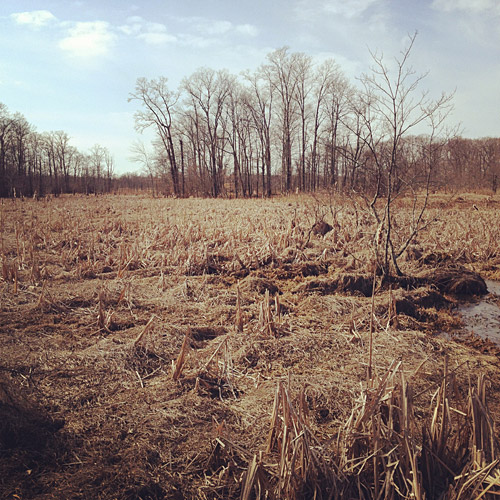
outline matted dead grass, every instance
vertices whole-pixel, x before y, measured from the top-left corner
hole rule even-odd
[[[487,196],[464,195],[458,200],[435,196],[425,217],[434,221],[409,250],[401,267],[408,276],[390,286],[377,284],[373,305],[371,292],[374,263],[369,247],[376,231],[369,216],[348,200],[298,197],[252,200],[151,199],[143,196],[67,197],[41,201],[3,201],[2,208],[0,307],[0,439],[0,491],[5,498],[157,499],[162,498],[250,499],[267,490],[271,498],[328,498],[333,491],[368,498],[375,497],[391,483],[387,461],[370,462],[360,471],[361,458],[374,453],[373,443],[360,435],[378,436],[365,422],[367,407],[359,401],[375,387],[381,387],[372,418],[382,418],[388,400],[396,407],[406,400],[398,391],[403,379],[411,385],[412,439],[419,440],[436,399],[452,392],[444,371],[453,373],[453,397],[465,397],[480,372],[489,382],[482,389],[494,421],[498,420],[500,378],[496,349],[468,347],[436,335],[458,331],[461,322],[453,310],[460,293],[481,292],[480,279],[474,271],[490,279],[500,278],[500,242],[499,207]],[[358,437],[346,433],[346,423],[361,420]],[[402,226],[411,216],[404,201],[398,201]],[[384,452],[408,442],[386,438]],[[421,441],[406,455],[422,461]],[[371,490],[366,487],[380,465],[386,464]],[[326,232],[314,230],[320,218],[332,228]],[[302,469],[295,469],[294,453],[301,453]],[[283,425],[294,425],[295,438],[285,432]],[[372,350],[372,380],[366,379]]]

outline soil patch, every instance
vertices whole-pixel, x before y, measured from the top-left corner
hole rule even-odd
[[[275,283],[268,279],[260,277],[253,276],[249,276],[242,282],[241,287],[242,291],[249,292],[256,292],[263,295],[267,290],[272,295],[274,295],[281,292],[279,288]]]
[[[418,320],[427,320],[430,314],[426,310],[431,308],[439,310],[450,306],[451,302],[447,299],[439,292],[433,289],[422,287],[408,292],[404,292],[402,297],[395,297],[394,301],[396,313],[412,317]]]
[[[0,490],[3,494],[7,494],[6,498],[28,498],[35,492],[43,493],[45,489],[43,482],[43,475],[52,473],[59,466],[62,459],[66,454],[66,443],[59,431],[64,425],[64,421],[51,418],[48,412],[22,394],[18,387],[15,387],[7,381],[6,377],[0,377],[0,469],[1,473]]]
[[[372,296],[373,282],[373,277],[366,275],[343,274],[334,278],[314,279],[306,281],[298,286],[294,291],[296,292],[316,292],[324,295],[336,293],[360,294],[366,297]]]

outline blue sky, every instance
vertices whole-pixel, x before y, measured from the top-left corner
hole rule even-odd
[[[370,66],[369,49],[381,51],[388,57],[395,56],[407,43],[409,34],[419,31],[410,62],[418,72],[430,71],[423,84],[433,95],[456,90],[452,122],[462,124],[463,135],[469,137],[500,136],[500,0],[239,0],[147,0],[132,2],[119,0],[0,0],[0,99],[12,112],[19,111],[40,131],[63,130],[72,138],[71,142],[83,151],[98,143],[108,148],[115,158],[116,172],[121,173],[138,168],[128,158],[130,145],[136,138],[133,116],[137,104],[126,102],[138,77],[166,76],[173,87],[200,67],[225,68],[234,73],[259,66],[270,51],[286,45],[294,52],[305,52],[319,61],[332,56],[352,81]]]

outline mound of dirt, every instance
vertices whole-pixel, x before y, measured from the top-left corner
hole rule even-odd
[[[425,309],[435,308],[436,309],[441,309],[447,307],[450,303],[441,293],[435,290],[423,287],[408,292],[404,292],[402,296],[394,299],[395,309],[397,314],[403,314],[418,319],[423,319],[426,315]]]
[[[396,299],[394,302],[396,314],[403,314],[410,317],[415,318],[419,318],[420,316],[418,308],[412,300],[407,297],[404,297]]]
[[[435,290],[427,288],[422,287],[415,290],[410,293],[411,300],[418,306],[424,308],[432,308],[441,309],[448,306],[451,303],[442,294]]]
[[[338,291],[343,292],[359,292],[363,295],[367,297],[372,296],[373,284],[373,277],[369,275],[343,274],[337,278],[337,287]]]
[[[277,293],[281,293],[279,288],[276,284],[269,280],[261,277],[249,276],[242,283],[241,287],[242,291],[246,291],[255,292],[263,294],[268,290],[271,295],[275,295]]]
[[[323,236],[325,235],[333,229],[333,227],[329,224],[323,221],[318,221],[320,222],[315,223],[312,228],[312,231],[314,234]]]
[[[440,265],[440,264],[453,262],[452,256],[444,252],[429,252],[420,257],[422,264],[427,265]]]
[[[226,329],[222,327],[200,326],[191,327],[191,347],[196,349],[204,347],[207,342],[227,333]]]
[[[328,271],[328,266],[322,263],[320,264],[313,262],[305,262],[297,264],[284,264],[280,269],[281,274],[288,273],[290,277],[287,279],[292,279],[297,276],[301,276],[305,277],[310,276],[318,276],[322,274],[326,274]]]
[[[483,295],[487,293],[487,287],[485,281],[479,274],[460,265],[454,265],[452,266],[445,266],[439,267],[425,276],[428,283],[435,286],[441,293],[448,293],[456,295]]]
[[[373,278],[367,275],[342,274],[334,278],[315,279],[304,282],[295,289],[295,292],[317,292],[324,295],[330,294],[338,292],[352,294],[360,294],[366,297],[372,296]]]

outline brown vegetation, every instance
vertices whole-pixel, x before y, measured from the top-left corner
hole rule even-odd
[[[290,197],[253,200],[152,199],[138,196],[64,197],[48,200],[7,200],[1,205],[0,348],[0,496],[7,498],[137,499],[372,498],[491,498],[500,492],[497,435],[500,377],[497,348],[459,335],[460,319],[453,309],[460,299],[485,292],[483,278],[500,279],[499,231],[497,205],[484,195],[463,195],[457,202],[438,195],[430,197],[423,228],[400,262],[403,275],[387,279],[378,274],[373,245],[378,226],[354,199]],[[412,207],[398,198],[392,237],[411,219]],[[312,231],[321,213],[330,231]],[[445,339],[443,331],[461,342]]]

